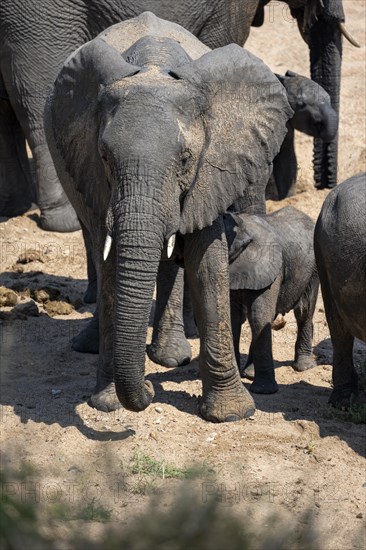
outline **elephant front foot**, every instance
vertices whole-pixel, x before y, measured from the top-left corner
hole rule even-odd
[[[89,281],[88,286],[83,298],[84,303],[89,304],[96,303],[97,299],[97,280],[94,280],[90,282]]]
[[[149,358],[155,363],[163,366],[172,368],[185,365],[191,362],[192,354],[191,347],[184,335],[179,336],[174,336],[163,346],[156,341],[147,346],[146,350]]]
[[[292,365],[294,370],[298,372],[303,372],[310,369],[314,367],[315,365],[314,358],[313,360],[312,356],[306,355],[302,355],[297,358]]]
[[[358,383],[354,384],[349,384],[336,388],[334,388],[329,399],[328,403],[333,407],[346,410],[350,408],[353,404],[358,395]]]
[[[255,374],[254,364],[252,363],[241,370],[241,376],[250,380],[254,380]]]
[[[92,407],[104,412],[110,412],[122,408],[122,406],[116,394],[115,385],[113,382],[100,391],[93,394],[88,401],[88,404]]]
[[[278,386],[275,379],[274,371],[272,368],[271,370],[263,372],[264,373],[258,372],[255,373],[254,380],[250,387],[250,391],[254,393],[265,394],[270,394],[278,392]]]
[[[99,326],[98,319],[94,317],[80,333],[72,339],[72,349],[78,352],[83,353],[90,353],[99,354]]]
[[[41,207],[40,226],[43,230],[61,232],[73,232],[81,229],[78,219],[75,212],[70,203],[64,203],[63,205],[46,208],[47,207]]]
[[[255,411],[255,404],[253,399],[242,383],[235,394],[232,393],[228,394],[225,390],[209,392],[204,398],[200,408],[203,418],[211,422],[227,422],[238,421],[254,415]]]

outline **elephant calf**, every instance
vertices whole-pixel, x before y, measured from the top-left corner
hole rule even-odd
[[[270,199],[276,193],[272,186],[275,185],[279,200],[283,199],[294,194],[297,176],[297,161],[295,151],[294,137],[295,130],[299,131],[315,138],[319,138],[325,143],[329,143],[335,138],[338,127],[338,115],[331,105],[330,97],[326,91],[318,84],[312,80],[288,70],[285,75],[276,75],[285,88],[288,100],[294,112],[293,117],[288,121],[287,126],[288,131],[280,150],[273,162],[273,172],[267,190],[267,194]]]
[[[349,405],[351,397],[358,394],[358,377],[353,364],[353,345],[355,337],[366,342],[366,172],[352,177],[341,184],[330,193],[325,200],[316,224],[314,238],[315,256],[320,280],[326,315],[333,346],[333,388],[329,401],[332,405],[340,407]]]
[[[297,323],[298,333],[295,348],[295,361],[293,366],[296,371],[304,371],[314,366],[311,355],[313,326],[312,321],[316,303],[319,285],[313,249],[313,240],[314,224],[310,218],[293,207],[286,207],[269,215],[260,215],[227,213],[225,217],[225,226],[229,248],[231,313],[235,353],[238,366],[240,365],[239,343],[242,323],[248,318],[252,333],[252,340],[249,357],[254,365],[254,380],[250,389],[256,393],[273,393],[279,390],[275,379],[271,338],[271,325],[278,313],[285,314],[293,308]]]

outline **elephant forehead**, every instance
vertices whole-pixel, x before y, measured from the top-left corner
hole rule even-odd
[[[307,104],[311,104],[330,103],[330,98],[328,93],[319,85],[315,82],[310,79],[304,77],[292,78],[290,82],[286,87],[287,91],[288,91],[289,97],[294,97],[301,100]]]
[[[151,108],[155,105],[165,105],[169,104],[186,109],[191,113],[196,110],[196,95],[199,93],[185,82],[177,80],[168,74],[163,72],[157,66],[151,66],[148,70],[142,71],[131,77],[116,81],[107,87],[104,92],[107,96],[116,97],[126,106],[137,103],[142,110],[144,106]]]
[[[191,62],[191,58],[185,51],[177,41],[167,37],[145,36],[140,39],[129,48],[122,55],[127,62],[137,66],[153,65],[170,68]]]

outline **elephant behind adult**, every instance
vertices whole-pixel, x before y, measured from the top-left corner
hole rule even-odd
[[[314,81],[291,71],[287,71],[285,75],[276,75],[285,88],[290,105],[295,114],[287,124],[288,131],[279,153],[273,161],[273,172],[269,185],[271,193],[273,194],[272,184],[276,185],[277,197],[281,200],[295,193],[297,174],[297,162],[295,148],[295,130],[319,139],[324,143],[330,143],[336,135],[338,128],[338,115],[331,105],[329,94]]]
[[[353,348],[354,338],[358,338],[366,342],[366,172],[348,179],[331,192],[325,200],[316,224],[314,240],[314,248],[327,320],[333,345],[333,388],[329,401],[336,406],[349,406],[351,397],[358,394],[357,376],[353,362]]]
[[[277,154],[286,131],[286,123],[292,112],[276,78],[261,61],[238,46],[232,45],[212,51],[181,27],[145,13],[137,18],[115,25],[71,55],[60,72],[46,107],[45,124],[48,141],[59,176],[70,200],[90,235],[98,279],[98,298],[100,339],[98,379],[91,404],[106,411],[119,406],[115,393],[124,407],[134,411],[146,409],[153,397],[152,386],[144,380],[145,351],[148,320],[159,264],[170,266],[173,286],[177,268],[173,261],[160,262],[177,234],[184,248],[185,263],[201,338],[200,366],[203,388],[201,411],[206,419],[214,421],[236,420],[254,413],[253,401],[241,383],[233,351],[230,322],[227,247],[221,213],[241,195],[247,195],[254,207],[264,208],[264,183],[268,179],[273,158]]]
[[[36,0],[1,0],[0,9],[0,215],[17,215],[26,211],[31,203],[30,186],[30,174],[25,147],[25,137],[32,151],[36,177],[37,201],[41,210],[41,227],[48,230],[69,231],[79,229],[78,221],[59,183],[44,135],[43,122],[43,108],[48,91],[67,56],[82,44],[90,40],[111,25],[130,18],[148,10],[152,11],[158,16],[177,22],[196,35],[211,48],[220,47],[231,43],[244,44],[249,32],[249,26],[242,24],[243,20],[252,21],[258,3],[254,0],[213,0],[209,2],[189,0],[185,3],[161,0],[56,0]]]
[[[32,151],[36,176],[37,201],[41,209],[41,226],[47,230],[72,231],[79,227],[75,214],[68,203],[60,185],[46,143],[43,127],[43,111],[46,95],[65,59],[74,49],[91,39],[110,25],[135,16],[147,10],[182,25],[212,49],[234,43],[243,45],[248,37],[251,24],[260,25],[266,0],[188,0],[183,2],[159,0],[38,0],[0,0],[0,215],[17,215],[26,211],[30,204],[30,175],[25,146],[25,137]],[[338,26],[344,19],[341,0],[288,0],[292,13],[297,20],[302,33],[307,38],[311,54],[312,77],[329,92],[334,109],[338,111],[341,56],[341,35]],[[315,157],[317,186],[335,186],[337,175],[337,141],[325,147],[318,139]]]

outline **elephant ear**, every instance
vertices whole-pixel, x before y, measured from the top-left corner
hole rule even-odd
[[[232,44],[214,50],[191,62],[174,69],[171,73],[178,78],[186,80],[200,91],[205,100],[202,109],[202,117],[206,134],[206,148],[202,153],[195,179],[185,198],[182,211],[180,230],[183,234],[211,225],[216,218],[247,191],[248,186],[267,183],[271,172],[273,159],[278,153],[286,133],[286,122],[293,114],[282,86],[268,67],[258,58],[237,45]]]
[[[230,289],[235,290],[241,289],[254,290],[261,290],[272,284],[283,268],[282,247],[275,232],[270,225],[263,217],[246,214],[237,215],[229,212],[225,217],[225,228],[228,239],[229,257]]]
[[[56,80],[48,102],[48,118],[51,122],[55,144],[65,164],[65,168],[74,180],[77,191],[82,194],[87,205],[103,217],[108,205],[104,204],[107,199],[103,191],[105,176],[104,167],[98,149],[98,135],[101,122],[100,93],[104,88],[114,82],[137,73],[141,69],[131,64],[127,63],[117,51],[100,38],[97,38],[80,47],[67,59]]]

